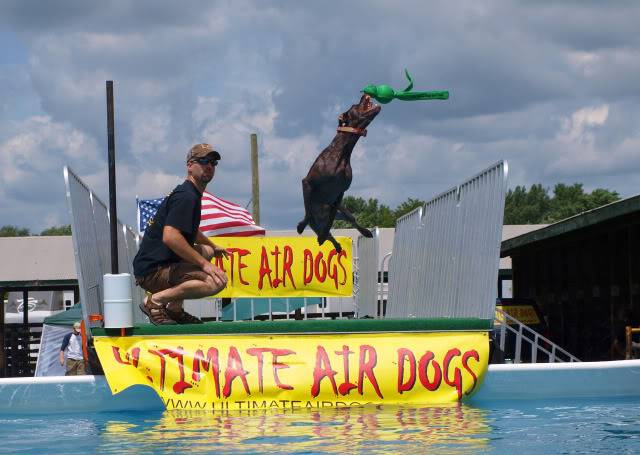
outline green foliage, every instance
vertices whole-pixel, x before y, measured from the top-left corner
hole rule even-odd
[[[39,234],[42,236],[70,236],[72,233],[70,225],[64,225],[62,226],[56,226],[48,228],[44,230]]]
[[[358,223],[365,227],[395,227],[395,222],[397,218],[407,213],[420,205],[424,204],[424,202],[413,198],[409,198],[394,210],[383,204],[380,204],[377,199],[371,198],[366,201],[361,197],[346,196],[342,201],[343,206],[355,216]],[[347,222],[339,220],[334,223],[334,228],[351,228],[352,226]]]
[[[29,229],[25,228],[20,228],[16,226],[6,225],[1,227],[0,228],[0,237],[22,237],[31,235]]]
[[[29,229],[17,227],[17,226],[6,225],[1,227],[0,228],[0,237],[21,237],[33,235],[38,235],[36,234],[31,234]],[[42,231],[39,235],[46,236],[60,236],[71,235],[71,225],[64,225],[62,226],[56,226],[48,228]]]
[[[505,204],[504,224],[531,224],[552,223],[616,201],[620,199],[618,192],[598,188],[589,193],[585,193],[582,184],[578,183],[570,185],[560,183],[555,185],[552,198],[548,195],[548,189],[539,184],[532,185],[529,190],[524,186],[518,186],[514,189],[508,191]]]

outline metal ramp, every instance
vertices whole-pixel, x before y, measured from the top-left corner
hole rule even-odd
[[[580,362],[580,360],[545,337],[502,310],[496,308],[496,316],[493,333],[493,350],[499,350],[499,355],[493,357],[496,361],[491,363],[529,363]]]
[[[490,321],[494,318],[504,206],[507,187],[508,166],[506,162],[500,161],[459,185],[441,194],[415,210],[397,220],[393,249],[389,269],[389,293],[386,317],[410,318],[478,318]]]

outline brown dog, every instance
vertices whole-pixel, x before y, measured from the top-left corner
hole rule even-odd
[[[317,235],[320,246],[327,240],[331,241],[337,251],[341,252],[341,246],[331,234],[330,230],[336,217],[349,222],[363,235],[367,237],[372,237],[371,231],[359,225],[356,221],[354,216],[341,205],[344,193],[350,186],[352,179],[352,171],[350,163],[351,154],[359,138],[366,135],[366,128],[381,110],[380,106],[374,103],[368,95],[363,95],[359,103],[351,106],[349,110],[340,115],[337,133],[330,145],[321,152],[312,165],[307,175],[302,181],[305,214],[304,219],[297,224],[297,233],[302,233],[308,224]]]

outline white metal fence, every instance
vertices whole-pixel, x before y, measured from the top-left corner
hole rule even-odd
[[[393,251],[389,268],[389,293],[386,317],[472,317],[492,320],[495,313],[496,288],[505,196],[507,187],[507,162],[500,161],[461,184],[441,194],[398,220],[395,233]]]
[[[375,228],[373,231],[373,238],[367,238],[363,236],[359,236],[357,240],[357,244],[358,266],[357,270],[358,278],[358,291],[355,295],[356,303],[356,317],[378,317],[378,288],[379,246],[379,229]]]
[[[85,322],[89,323],[88,314],[103,314],[103,274],[111,273],[109,213],[107,207],[93,192],[69,167],[65,166],[64,171],[67,198],[71,221],[72,233],[80,295]],[[138,247],[138,237],[134,230],[118,221],[118,267],[120,273],[129,273],[133,278],[133,269],[132,262]],[[143,300],[143,292],[131,279],[135,323],[147,320],[145,315],[139,310],[138,305]]]

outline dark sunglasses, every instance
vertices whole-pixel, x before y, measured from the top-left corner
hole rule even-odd
[[[218,160],[206,158],[199,158],[192,160],[192,161],[196,162],[201,165],[205,165],[209,164],[214,167],[217,166],[218,162]]]

